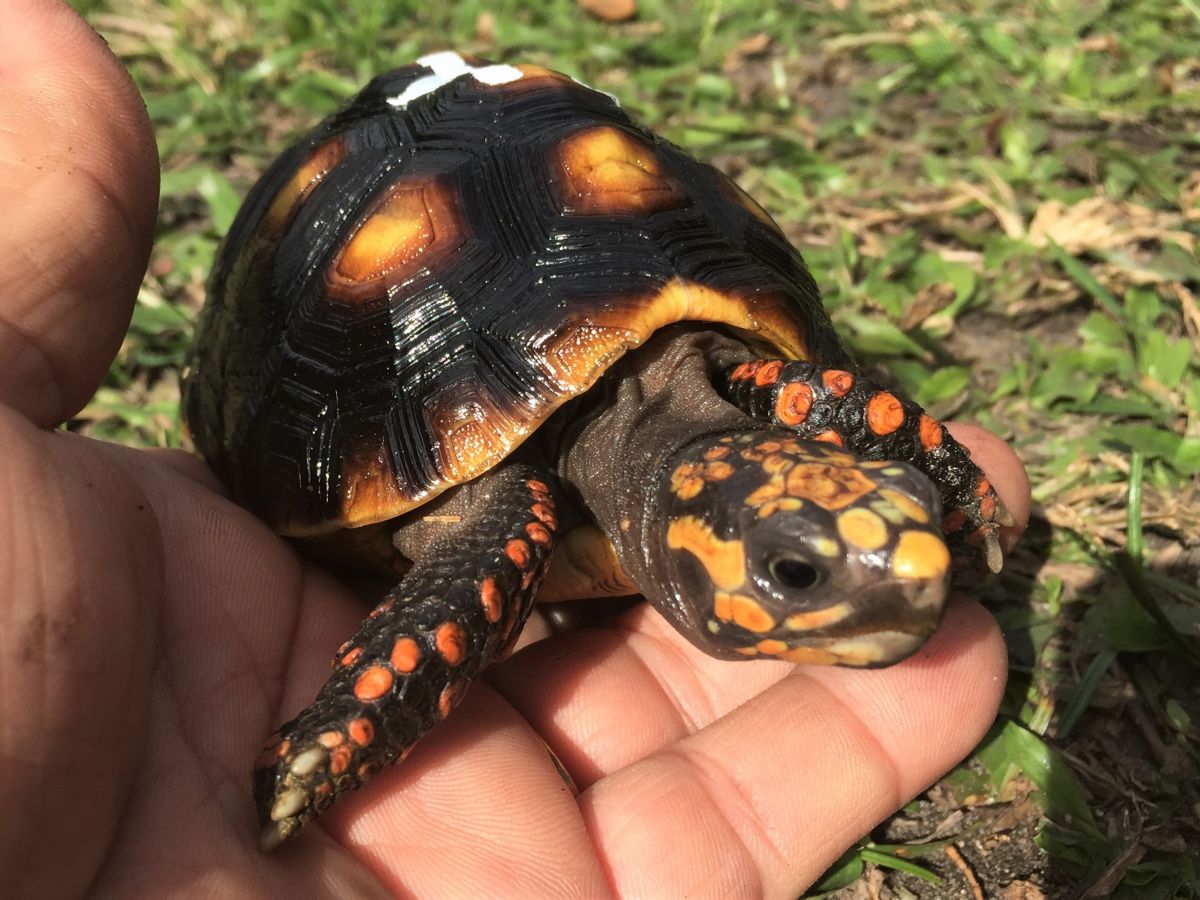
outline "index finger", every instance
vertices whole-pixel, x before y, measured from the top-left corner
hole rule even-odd
[[[4,238],[0,250],[0,399],[44,428],[68,418],[86,402],[100,382],[124,334],[149,251],[157,206],[158,176],[157,154],[145,109],[130,78],[97,34],[61,0],[6,0],[0,6],[0,194],[6,201]]]

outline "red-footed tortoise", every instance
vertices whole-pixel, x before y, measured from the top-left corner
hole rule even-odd
[[[315,542],[334,557],[368,563],[403,576],[334,658],[333,672],[313,703],[272,737],[253,776],[265,848],[271,848],[410,747],[456,706],[473,677],[512,647],[548,570],[545,592],[581,596],[641,593],[689,640],[716,657],[875,666],[896,662],[920,647],[939,621],[953,568],[999,568],[998,529],[1009,517],[966,451],[916,405],[856,374],[803,261],[769,216],[728,178],[632,122],[612,97],[535,66],[498,65],[441,52],[380,77],[273,164],[249,195],[219,254],[184,385],[185,416],[196,445],[236,496],[282,534]]]

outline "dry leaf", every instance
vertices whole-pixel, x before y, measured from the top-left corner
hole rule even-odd
[[[597,17],[606,21],[614,22],[627,20],[635,16],[637,12],[636,0],[577,0],[580,6]]]

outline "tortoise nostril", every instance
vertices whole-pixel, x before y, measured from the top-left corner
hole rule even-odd
[[[804,559],[792,556],[776,556],[769,563],[769,570],[773,579],[782,586],[795,590],[805,590],[814,586],[822,579],[819,570]]]

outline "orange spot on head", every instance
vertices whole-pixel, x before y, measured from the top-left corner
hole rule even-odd
[[[919,421],[919,435],[922,448],[927,451],[931,451],[942,443],[943,435],[943,427],[935,420],[926,414],[921,414]]]
[[[756,374],[754,379],[756,387],[766,387],[775,384],[778,380],[784,364],[780,361],[771,361],[762,366]]]
[[[350,740],[355,744],[361,747],[365,747],[371,744],[375,736],[375,728],[373,723],[365,717],[358,717],[351,721],[347,729]]]
[[[374,665],[363,671],[356,680],[353,689],[354,695],[358,700],[369,701],[378,699],[389,692],[394,682],[394,677],[388,669],[380,665]]]
[[[876,483],[872,481],[857,467],[832,466],[814,462],[797,465],[790,470],[785,477],[785,486],[789,495],[809,500],[827,510],[838,510],[850,505],[876,488]]]
[[[732,609],[732,599],[730,594],[724,591],[716,591],[714,595],[714,613],[716,617],[724,621],[732,621],[733,616]]]
[[[854,377],[851,373],[841,370],[831,369],[822,372],[822,384],[836,397],[841,397],[848,393],[854,383]]]
[[[719,460],[705,464],[703,472],[703,477],[709,481],[720,481],[725,479],[732,475],[734,470],[728,463]]]
[[[667,539],[668,547],[673,550],[683,550],[692,554],[705,570],[714,586],[722,590],[731,590],[742,584],[745,579],[745,557],[741,540],[725,540],[717,537],[707,523],[694,516],[683,516],[672,520],[668,526]]]
[[[343,654],[338,661],[342,667],[347,667],[351,666],[361,658],[364,652],[362,646],[357,646],[352,648]]]
[[[768,631],[775,626],[775,620],[754,598],[741,594],[734,594],[731,598],[731,604],[734,622],[747,630],[759,633]]]
[[[531,559],[530,549],[528,543],[519,539],[510,539],[506,543],[504,552],[508,559],[514,563],[518,569],[524,570],[530,565]]]
[[[435,633],[435,644],[439,653],[448,665],[457,666],[465,659],[467,648],[467,636],[465,631],[457,622],[447,621],[438,626]]]
[[[873,395],[868,402],[866,416],[868,425],[874,433],[881,436],[893,433],[903,425],[905,417],[903,408],[898,398],[886,391],[880,391]]]
[[[732,452],[728,446],[716,446],[708,448],[702,456],[707,461],[714,461],[724,459]]]
[[[544,546],[548,546],[551,542],[551,535],[545,526],[539,522],[531,522],[526,525],[525,529],[527,534],[531,540]]]
[[[411,637],[401,637],[394,642],[389,660],[394,669],[398,672],[404,674],[412,672],[417,666],[421,657],[421,650],[416,640]]]
[[[906,531],[901,533],[895,547],[892,564],[893,574],[900,578],[918,580],[932,580],[944,577],[949,570],[950,558],[948,550],[940,537],[930,532],[922,531]]]
[[[787,651],[788,645],[783,641],[772,639],[768,639],[759,642],[755,645],[757,650],[763,654],[775,656],[779,655]]]
[[[877,514],[864,508],[851,508],[840,514],[837,520],[837,530],[842,539],[848,544],[857,549],[870,551],[878,549],[886,543],[888,538],[888,530],[886,522]]]
[[[494,624],[500,620],[503,610],[503,595],[494,577],[488,576],[480,585],[480,601],[488,622]]]
[[[329,766],[329,770],[330,774],[336,776],[342,774],[348,770],[353,754],[349,745],[343,743],[331,751]]]
[[[775,399],[775,418],[785,425],[799,425],[809,418],[809,412],[812,408],[812,388],[802,382],[791,382],[784,385]]]

